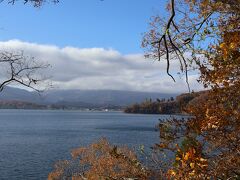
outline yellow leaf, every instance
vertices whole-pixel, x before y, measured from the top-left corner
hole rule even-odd
[[[202,162],[206,162],[207,160],[203,158],[200,158],[201,163]]]
[[[190,163],[190,167],[193,169],[195,165],[195,163]]]
[[[184,159],[186,162],[189,158],[190,154],[188,151],[184,157]]]
[[[226,44],[225,43],[221,43],[220,46],[220,48],[224,48]]]
[[[177,173],[173,170],[169,170],[168,172],[171,176],[175,176],[176,174]]]

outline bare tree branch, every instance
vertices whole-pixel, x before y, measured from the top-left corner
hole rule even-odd
[[[10,4],[14,5],[17,1],[23,1],[24,4],[31,3],[32,3],[34,7],[38,7],[42,6],[43,3],[49,1],[54,3],[58,3],[60,1],[58,0],[0,0],[0,2],[6,1],[7,2]]]
[[[41,82],[45,81],[48,77],[43,77],[39,74],[41,70],[45,69],[49,67],[49,64],[40,63],[36,61],[33,57],[25,56],[23,52],[18,53],[6,52],[1,52],[0,55],[0,63],[2,68],[4,68],[6,74],[4,74],[6,80],[0,83],[0,91],[2,91],[5,86],[11,83],[16,83],[32,89],[38,91],[36,92],[41,92],[41,90],[37,88],[37,85]]]
[[[166,24],[164,33],[155,41],[151,42],[151,45],[156,48],[157,48],[157,55],[159,62],[161,57],[161,56],[165,54],[166,55],[167,67],[167,74],[175,81],[174,77],[169,73],[170,65],[170,54],[175,53],[180,63],[182,73],[183,72],[185,72],[185,77],[189,92],[190,92],[190,88],[188,80],[188,67],[186,58],[184,56],[184,51],[185,53],[187,47],[192,48],[191,44],[194,40],[195,37],[209,18],[211,17],[212,13],[212,12],[207,15],[202,21],[197,24],[195,24],[190,28],[194,28],[194,32],[188,37],[187,37],[182,40],[181,37],[182,32],[181,32],[179,28],[176,24],[174,20],[175,14],[176,16],[175,7],[175,0],[170,0],[171,11],[171,15]],[[174,35],[172,31],[176,31]],[[179,41],[174,41],[177,39]],[[157,47],[154,45],[157,44]]]

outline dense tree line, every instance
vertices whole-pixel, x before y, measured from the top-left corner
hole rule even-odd
[[[172,97],[168,99],[162,98],[164,99],[157,99],[154,101],[146,99],[144,102],[140,103],[136,103],[132,105],[125,108],[124,111],[124,112],[129,113],[133,113],[152,114],[186,114],[186,108],[191,104],[197,99],[199,99],[198,100],[206,97],[207,95],[207,91],[202,91],[204,92],[200,92],[194,93],[195,92],[190,93],[182,94],[176,97],[176,99],[175,99]]]
[[[175,101],[164,101],[166,100],[156,101],[158,100],[154,101],[147,100],[141,103],[136,103],[132,105],[125,108],[124,111],[124,112],[129,113],[134,113],[151,114],[169,114],[180,113],[179,107],[177,102]]]

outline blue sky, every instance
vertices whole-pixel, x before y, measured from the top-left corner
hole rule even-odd
[[[166,61],[159,62],[143,58],[143,50],[140,46],[143,33],[147,31],[150,17],[159,13],[164,16],[168,16],[165,10],[166,0],[60,0],[60,3],[56,5],[49,3],[38,9],[33,7],[29,4],[23,5],[23,0],[19,0],[14,6],[7,4],[6,0],[0,4],[0,36],[0,50],[24,51],[26,55],[35,57],[39,61],[50,63],[52,68],[43,73],[49,75],[54,86],[66,89],[110,89],[121,90],[154,91],[169,93],[179,93],[188,91],[184,76],[176,76],[180,66],[176,60],[171,63],[170,71],[177,80],[175,84],[166,72]],[[189,76],[189,79],[192,89],[198,90],[203,88],[196,81],[198,75],[194,73]],[[7,69],[0,65],[0,82],[7,74]]]
[[[11,39],[17,39],[25,41],[43,44],[52,44],[60,47],[69,46],[73,46],[83,48],[101,47],[106,48],[113,48],[124,54],[129,53],[139,53],[143,51],[140,47],[142,35],[147,29],[149,20],[150,17],[158,12],[164,12],[165,8],[165,0],[106,0],[61,0],[59,4],[55,5],[48,3],[38,10],[29,5],[23,5],[21,0],[14,5],[6,5],[6,2],[0,4],[0,27],[2,27],[0,31],[0,40],[5,41]]]

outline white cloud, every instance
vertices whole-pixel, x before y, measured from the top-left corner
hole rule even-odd
[[[93,48],[85,48],[67,47],[61,48],[51,45],[43,45],[34,43],[24,42],[17,40],[9,40],[11,41],[0,42],[0,50],[12,50],[16,51],[23,50],[28,55],[33,56],[38,60],[48,62],[52,67],[47,72],[52,78],[53,85],[60,88],[71,89],[109,89],[126,90],[149,91],[156,91],[166,93],[179,93],[187,91],[187,86],[184,79],[178,78],[177,71],[179,71],[179,65],[177,61],[173,61],[170,70],[175,76],[177,81],[174,83],[169,76],[166,75],[166,62],[160,62],[151,60],[147,60],[140,54],[133,54],[123,55],[119,52],[113,49]],[[196,80],[198,76],[194,74],[189,76],[189,81],[192,89],[197,91],[203,88]]]

